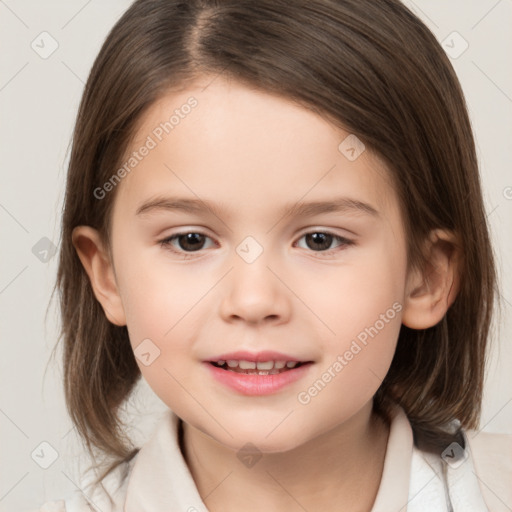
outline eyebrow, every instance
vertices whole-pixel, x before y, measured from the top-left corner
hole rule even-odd
[[[311,216],[326,213],[347,213],[364,214],[376,217],[380,216],[378,210],[371,205],[367,203],[347,197],[337,197],[323,201],[316,201],[300,203],[293,203],[285,205],[279,213],[283,216],[288,215],[300,217]],[[226,207],[221,204],[216,204],[210,201],[190,198],[168,197],[156,197],[145,202],[138,207],[136,211],[136,215],[145,215],[155,211],[182,211],[190,213],[202,213],[209,211],[219,218],[222,217],[222,209]]]

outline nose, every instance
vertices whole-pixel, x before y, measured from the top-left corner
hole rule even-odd
[[[220,315],[227,322],[243,321],[252,324],[257,324],[270,322],[276,324],[288,322],[291,311],[291,298],[292,292],[282,283],[286,281],[270,264],[267,258],[262,255],[254,262],[248,263],[240,259],[234,262],[234,267],[226,278],[222,291],[223,296],[220,305]]]

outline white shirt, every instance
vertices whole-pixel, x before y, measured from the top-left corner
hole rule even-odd
[[[372,512],[503,512],[512,510],[512,434],[499,434],[471,431],[463,431],[466,447],[464,451],[456,446],[448,449],[444,458],[418,450],[413,444],[412,428],[402,408],[397,406],[394,410],[391,424],[382,477]],[[102,482],[114,500],[112,505],[100,486],[87,496],[79,490],[59,501],[45,502],[38,512],[89,512],[95,509],[87,503],[87,498],[102,512],[209,512],[201,498],[178,444],[178,418],[170,409],[162,417],[157,424],[153,434],[131,461],[121,465]]]

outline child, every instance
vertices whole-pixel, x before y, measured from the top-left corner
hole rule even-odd
[[[482,198],[473,137],[461,88],[448,58],[425,26],[397,0],[137,0],[112,29],[93,67],[78,114],[68,175],[58,278],[63,322],[65,389],[68,410],[89,451],[103,471],[65,500],[43,504],[42,511],[320,511],[463,511],[508,510],[512,507],[512,436],[478,432],[485,361],[495,290],[495,272]],[[125,436],[119,412],[142,376],[169,409],[144,447],[136,449]]]

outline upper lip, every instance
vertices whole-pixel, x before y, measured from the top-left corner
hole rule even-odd
[[[208,359],[208,362],[215,362],[221,360],[241,360],[255,362],[278,361],[309,362],[309,360],[302,359],[289,355],[274,351],[267,350],[255,353],[246,351],[239,351],[221,354],[221,355]]]

